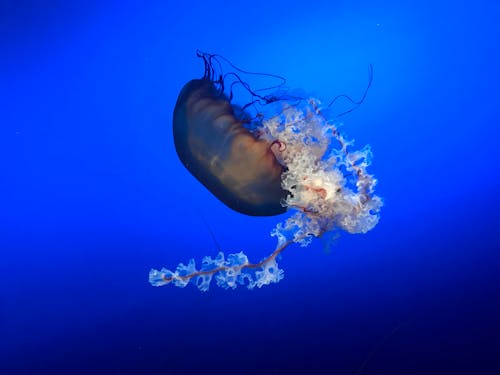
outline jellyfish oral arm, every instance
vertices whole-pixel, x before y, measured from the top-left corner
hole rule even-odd
[[[264,259],[257,263],[249,263],[247,256],[242,252],[229,255],[226,260],[223,253],[219,252],[215,258],[205,257],[203,259],[201,268],[197,271],[194,259],[190,260],[187,266],[181,263],[177,268],[175,272],[170,271],[164,268],[160,270],[151,269],[149,276],[149,281],[154,286],[162,286],[171,283],[180,287],[184,287],[192,282],[202,291],[207,291],[214,275],[217,285],[224,288],[236,288],[237,284],[246,285],[249,289],[279,282],[284,276],[283,270],[279,269],[276,259],[279,254],[294,241],[287,241],[276,249],[273,253]]]

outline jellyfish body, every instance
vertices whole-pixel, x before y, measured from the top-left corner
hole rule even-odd
[[[202,291],[207,291],[213,278],[219,287],[228,288],[244,285],[250,289],[278,282],[283,279],[283,271],[278,266],[279,255],[289,246],[295,243],[306,246],[315,238],[341,231],[348,233],[365,233],[377,226],[382,200],[373,192],[377,181],[368,171],[372,156],[370,148],[352,149],[353,141],[345,138],[338,130],[336,124],[322,111],[319,100],[275,95],[260,95],[242,80],[238,73],[255,74],[243,71],[218,55],[198,53],[205,63],[204,78],[189,81],[180,92],[174,111],[173,121],[174,141],[179,158],[186,167],[204,186],[229,207],[241,213],[258,216],[274,215],[289,211],[290,215],[270,232],[278,240],[275,250],[266,257],[253,264],[243,252],[226,255],[220,251],[215,257],[205,256],[197,267],[194,258],[186,264],[180,263],[174,271],[166,268],[150,270],[149,281],[154,286],[172,284],[182,288],[192,282]],[[244,115],[236,115],[259,99],[266,105],[273,103],[279,104],[269,116],[261,115],[255,123],[257,131],[251,132],[245,127]],[[252,96],[253,101],[242,107],[240,112],[231,102],[233,84],[224,81],[227,76],[234,77]],[[221,59],[239,72],[216,75],[217,68],[221,69]],[[229,88],[228,96],[224,94],[224,87]],[[356,106],[362,102],[353,102]]]
[[[281,176],[284,168],[278,161],[272,149],[274,143],[264,140],[258,140],[244,125],[244,121],[235,116],[234,109],[226,95],[208,78],[190,80],[180,92],[174,111],[173,120],[174,141],[177,153],[182,163],[199,181],[221,201],[233,210],[249,215],[260,216],[269,216],[284,213],[287,209],[280,203],[286,198],[287,192],[281,188]]]

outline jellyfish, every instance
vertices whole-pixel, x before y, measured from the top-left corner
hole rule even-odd
[[[265,258],[252,264],[244,252],[226,254],[219,252],[215,257],[205,256],[198,268],[193,258],[186,264],[180,263],[174,271],[166,268],[150,270],[149,281],[153,286],[174,285],[182,288],[191,283],[206,292],[214,278],[219,287],[235,289],[239,284],[251,289],[278,282],[284,278],[284,271],[279,268],[277,261],[283,251],[294,242],[306,248],[314,238],[343,231],[351,234],[368,232],[378,224],[382,200],[373,190],[378,180],[366,171],[373,157],[369,145],[357,150],[353,149],[353,142],[339,132],[338,116],[332,118],[317,99],[287,94],[282,76],[264,75],[280,79],[280,84],[272,87],[273,93],[264,95],[265,89],[254,90],[240,76],[244,74],[255,74],[238,68],[221,56],[197,51],[197,56],[203,59],[205,67],[203,78],[190,80],[181,90],[174,109],[173,120],[174,143],[180,160],[192,175],[226,206],[240,213],[255,216],[288,215],[270,232],[277,240],[276,248]],[[247,104],[240,106],[233,102],[234,88],[239,85],[252,96]],[[222,65],[225,61],[235,71],[223,73]]]

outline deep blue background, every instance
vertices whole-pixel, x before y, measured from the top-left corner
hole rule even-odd
[[[258,1],[207,2],[125,2],[1,1],[0,16],[0,374],[294,374],[500,374],[500,288],[499,191],[500,59],[498,53],[500,7],[496,1],[323,1]],[[272,251],[275,243],[268,233],[281,218],[251,218],[228,210],[186,171],[175,155],[171,131],[172,108],[183,83],[202,74],[202,63],[193,55],[196,48],[224,55],[245,69],[286,75],[289,84],[326,100],[340,93],[359,96],[366,85],[368,63],[374,66],[374,83],[363,106],[345,118],[343,130],[361,146],[369,142],[375,155],[371,170],[379,180],[378,191],[385,203],[379,225],[367,235],[341,237],[331,253],[325,253],[320,239],[307,248],[290,247],[279,262],[286,274],[283,282],[258,290],[222,290],[213,285],[207,294],[194,288],[152,287],[147,282],[148,269],[216,253],[206,222],[226,252],[244,251],[255,261]]]

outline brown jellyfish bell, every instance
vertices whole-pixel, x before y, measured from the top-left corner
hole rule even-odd
[[[281,188],[281,178],[284,168],[278,161],[275,154],[280,147],[273,142],[256,138],[244,125],[244,120],[237,117],[233,106],[222,90],[218,89],[209,77],[189,81],[182,89],[178,97],[173,116],[173,125],[174,141],[177,153],[184,166],[211,192],[221,201],[232,209],[244,214],[256,216],[270,216],[284,213],[287,209],[280,203],[286,198],[287,192]]]

